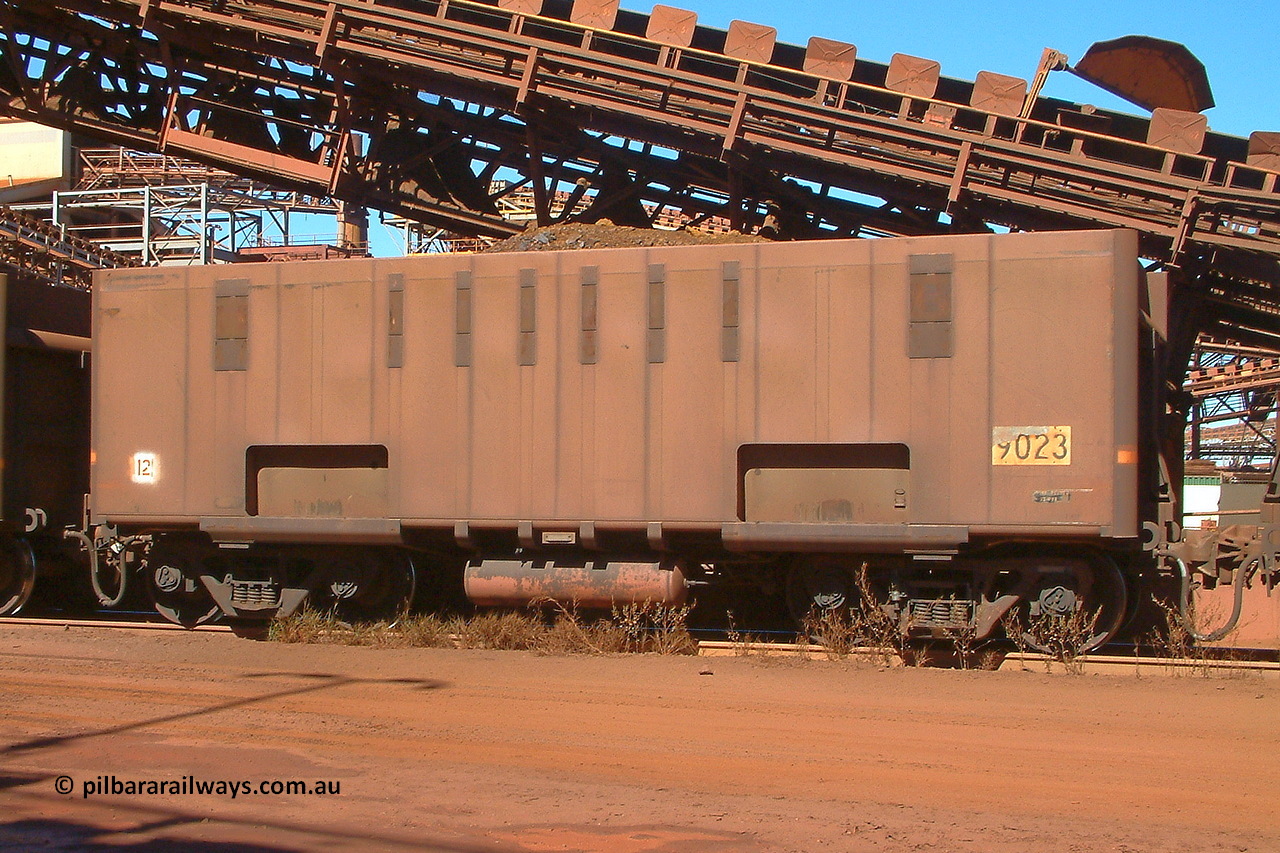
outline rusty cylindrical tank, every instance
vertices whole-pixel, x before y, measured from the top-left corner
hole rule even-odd
[[[586,608],[607,608],[647,602],[669,606],[682,604],[688,594],[685,576],[679,565],[669,561],[581,561],[498,559],[470,561],[465,570],[464,585],[467,598],[476,605],[518,607],[549,600]]]

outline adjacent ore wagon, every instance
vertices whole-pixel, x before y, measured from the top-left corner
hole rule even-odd
[[[87,293],[66,288],[53,288],[0,275],[0,329],[5,335],[0,350],[0,400],[4,404],[0,421],[0,616],[18,612],[31,598],[38,574],[58,581],[47,586],[65,598],[80,586],[89,591],[76,549],[63,540],[64,527],[83,527],[84,495],[88,488],[89,424],[89,347],[90,299]]]
[[[186,624],[217,614],[260,619],[310,604],[356,617],[394,613],[420,587],[454,575],[477,604],[517,605],[548,598],[592,607],[644,600],[680,603],[689,590],[719,585],[756,599],[781,589],[795,616],[858,596],[857,569],[868,566],[868,585],[911,631],[938,634],[966,625],[980,638],[999,631],[1002,615],[1098,613],[1092,644],[1118,632],[1177,534],[1166,502],[1181,447],[1157,441],[1165,400],[1153,366],[1161,346],[1159,276],[1143,276],[1132,232],[1098,231],[444,256],[106,272],[95,289],[92,519],[123,536],[153,534],[145,579],[161,612]]]

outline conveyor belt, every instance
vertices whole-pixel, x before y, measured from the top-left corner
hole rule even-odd
[[[90,273],[96,269],[113,268],[134,265],[134,261],[99,245],[67,233],[61,229],[0,205],[0,269],[8,268],[54,284],[70,280],[88,288]]]
[[[784,237],[921,234],[999,226],[1017,229],[1124,227],[1139,231],[1145,256],[1176,271],[1172,318],[1176,352],[1188,352],[1197,333],[1280,350],[1280,150],[1272,133],[1241,139],[1208,133],[1197,113],[1158,112],[1152,119],[1083,111],[1077,105],[1041,98],[1024,111],[1025,81],[988,74],[971,83],[938,77],[935,63],[899,55],[887,66],[852,58],[851,46],[816,40],[806,48],[773,44],[770,29],[736,23],[727,34],[698,27],[669,11],[647,16],[618,11],[612,0],[497,0],[497,5],[449,0],[0,0],[0,111],[136,148],[177,154],[288,187],[328,194],[465,233],[495,235],[515,230],[500,217],[490,179],[512,174],[515,186],[532,185],[543,222],[550,219],[552,193],[574,188],[580,200],[567,217],[641,224],[669,206],[753,228],[770,215]]]
[[[1190,371],[1183,389],[1194,396],[1199,397],[1275,388],[1280,387],[1280,358],[1258,358],[1214,367],[1200,368]]]

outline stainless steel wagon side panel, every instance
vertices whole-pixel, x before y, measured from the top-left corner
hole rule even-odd
[[[723,530],[729,538],[769,540],[768,528],[739,518],[739,448],[745,445],[901,444],[910,450],[903,519],[931,543],[957,530],[979,534],[1136,535],[1137,266],[1135,237],[1125,232],[1078,232],[430,257],[111,272],[99,276],[95,318],[95,514],[128,523],[201,523],[228,538],[270,526],[273,538],[288,537],[289,524],[252,517],[250,447],[385,447],[386,519],[408,527],[452,528],[456,523],[577,530],[584,524]],[[996,459],[1001,438],[1051,429],[1045,439],[1070,442],[1069,460]],[[323,529],[339,500],[295,500],[298,535]],[[345,483],[344,478],[266,476],[270,484]],[[272,494],[273,513],[289,508],[288,495]],[[149,479],[136,467],[150,458]]]

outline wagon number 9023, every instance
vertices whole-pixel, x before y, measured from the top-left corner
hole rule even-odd
[[[994,427],[992,437],[992,465],[1071,465],[1071,426],[1020,426],[1015,427]]]

